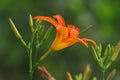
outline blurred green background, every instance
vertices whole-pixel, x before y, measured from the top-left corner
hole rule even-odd
[[[16,38],[9,27],[8,20],[9,16],[13,20],[17,27],[19,31],[22,35],[25,40],[27,41],[29,40],[30,32],[28,21],[29,14],[32,14],[33,16],[40,15],[52,16],[59,13],[60,14],[65,18],[66,23],[74,24],[75,26],[79,27],[81,31],[88,27],[89,25],[93,26],[88,30],[80,34],[80,37],[84,37],[89,38],[94,40],[98,43],[102,43],[104,49],[108,43],[109,44],[110,43],[115,46],[120,39],[120,9],[120,0],[68,0],[0,0],[0,80],[28,80],[28,57],[26,51],[20,43]],[[100,73],[98,67],[93,59],[92,55],[91,54],[91,48],[87,48],[81,44],[78,43],[73,46],[67,48],[63,50],[56,52],[48,57],[41,64],[45,66],[57,80],[66,80],[66,72],[68,71],[73,75],[79,74],[79,73],[84,71],[85,65],[90,64],[93,71],[92,72],[92,76],[96,76],[99,77]],[[118,56],[117,60],[112,65],[108,71],[109,72],[114,68],[118,69],[117,70],[117,75],[116,75],[114,80],[119,80],[120,78],[120,66],[119,59],[120,61],[120,56]],[[42,54],[43,53],[48,49],[48,43],[50,46],[50,43],[52,39],[50,38],[40,50]],[[55,36],[55,32],[51,34]]]

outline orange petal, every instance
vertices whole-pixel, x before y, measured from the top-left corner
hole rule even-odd
[[[51,17],[41,16],[36,16],[32,18],[34,19],[43,20],[49,22],[56,27],[58,26],[58,24],[55,19]]]
[[[94,46],[96,46],[96,42],[90,39],[85,38],[82,38],[78,40],[83,43],[87,48],[88,46],[87,41],[91,42]]]
[[[85,40],[90,42],[95,46],[96,46],[96,42],[93,40],[85,38]]]
[[[58,14],[54,16],[53,17],[57,19],[59,25],[61,26],[65,26],[65,22],[62,16]]]
[[[85,39],[83,39],[77,38],[79,42],[80,42],[86,46],[87,48],[88,46],[88,44]]]
[[[78,35],[80,34],[79,28],[77,28],[73,25],[67,25],[67,30],[68,28],[69,35],[71,38],[75,38],[79,36]]]

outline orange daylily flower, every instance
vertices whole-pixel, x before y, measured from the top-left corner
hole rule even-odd
[[[88,41],[94,44],[95,45],[96,45],[95,41],[92,40],[87,38],[80,38],[78,37],[80,33],[80,32],[79,28],[75,27],[74,25],[68,24],[69,25],[65,24],[65,22],[62,16],[58,14],[52,17],[42,16],[35,16],[33,19],[41,20],[46,21],[50,23],[56,28],[57,32],[55,39],[52,44],[50,48],[47,53],[51,52],[52,51],[57,51],[63,49],[72,45],[78,42],[82,43],[83,44],[87,47],[88,47],[88,45],[87,41]]]
[[[88,47],[88,45],[87,41],[88,41],[94,44],[95,45],[96,45],[95,41],[94,41],[90,39],[84,38],[80,38],[78,37],[80,33],[79,28],[78,28],[73,25],[66,25],[64,20],[62,16],[58,14],[54,16],[53,15],[53,19],[52,17],[42,16],[35,16],[34,19],[43,20],[51,23],[52,24],[53,24],[57,31],[56,37],[54,41],[51,46],[52,50],[57,51],[63,49],[72,45],[76,43],[77,42],[79,42],[83,44],[87,47]],[[56,18],[57,20],[58,21],[55,20]]]

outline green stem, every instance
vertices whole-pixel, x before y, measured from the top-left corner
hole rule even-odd
[[[27,49],[28,47],[26,43],[22,37],[19,39],[21,41],[22,45],[26,47]]]
[[[40,49],[36,47],[36,49],[34,57],[34,61],[33,62],[35,66],[36,61],[37,63],[38,55],[38,49]]]
[[[105,69],[102,69],[102,78],[101,76],[102,79],[100,80],[105,80]]]
[[[35,32],[33,32],[32,35],[30,45],[28,49],[29,57],[29,74],[30,80],[34,79],[33,78],[33,72],[34,72],[32,68],[33,68],[32,57],[32,48],[35,35]]]
[[[30,51],[29,58],[29,72],[30,80],[32,80],[33,76],[31,75],[33,75],[32,66],[32,51]]]
[[[54,51],[51,49],[49,49],[44,55],[40,57],[40,61],[44,60],[44,58],[45,58],[52,52]]]

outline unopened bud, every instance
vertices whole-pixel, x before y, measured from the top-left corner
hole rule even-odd
[[[29,24],[32,32],[33,30],[34,32],[33,23],[32,15],[29,15]]]
[[[42,66],[38,66],[38,70],[41,71],[42,75],[42,77],[48,78],[46,79],[48,80],[55,80],[55,79],[47,70],[44,66],[40,67]]]
[[[75,80],[82,80],[83,76],[81,72],[80,74],[75,76]]]
[[[113,80],[114,77],[116,73],[116,69],[115,69],[111,71],[108,76],[106,80]]]
[[[91,69],[89,64],[88,64],[85,69],[84,73],[83,80],[89,80],[91,73]]]
[[[52,25],[51,28],[50,26],[45,34],[43,39],[45,40],[48,39],[48,38],[50,35],[52,31],[52,27],[53,29]]]
[[[97,50],[98,51],[97,49],[98,45],[96,47],[92,46],[93,52],[92,51],[93,58],[97,61],[99,61],[98,54]]]
[[[104,52],[104,55],[105,57],[109,55],[110,51],[110,46],[112,45],[108,44]]]
[[[97,78],[95,77],[93,77],[93,80],[97,80]]]
[[[41,42],[39,42],[41,43],[36,46],[39,47],[47,40],[50,35],[52,31],[52,26],[50,27],[49,28],[46,32]],[[38,39],[40,37],[44,30],[44,29],[41,25],[41,27],[38,32]],[[39,37],[39,35],[40,35],[40,36]]]
[[[18,31],[15,25],[11,19],[9,17],[9,21],[10,27],[11,28],[15,35],[18,39],[22,38],[22,37]]]
[[[120,51],[120,40],[117,45],[113,54],[111,58],[111,61],[115,61]]]
[[[44,26],[40,25],[42,26],[40,26],[37,28],[37,32],[38,38],[41,36],[44,31]]]
[[[67,77],[68,75],[67,80],[73,80],[71,75],[68,71],[67,73]]]

